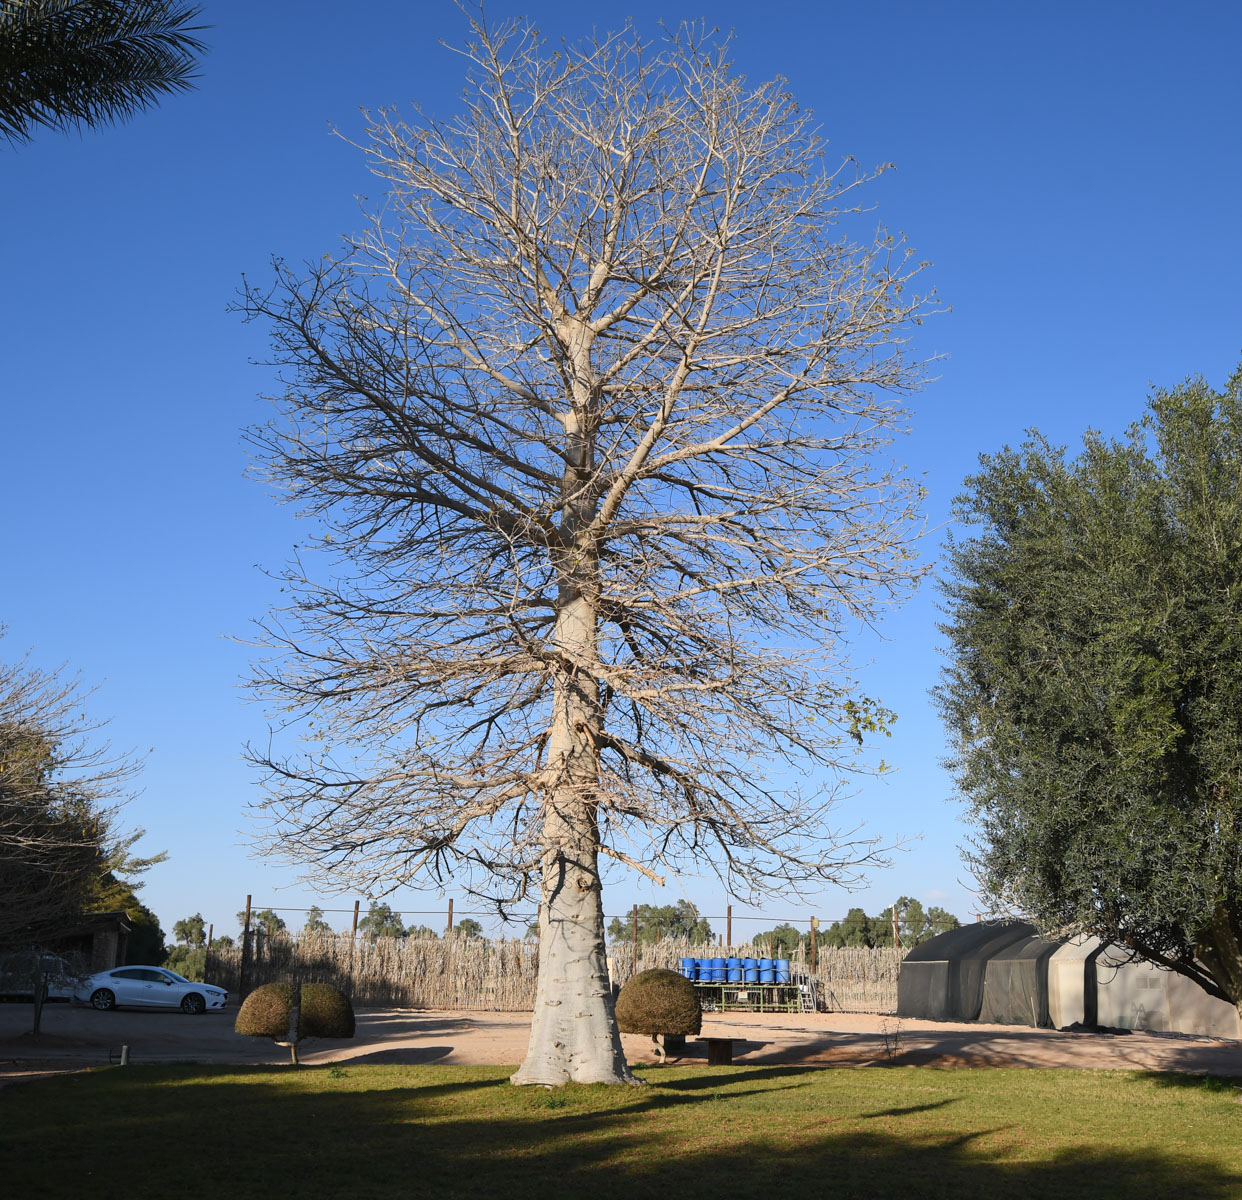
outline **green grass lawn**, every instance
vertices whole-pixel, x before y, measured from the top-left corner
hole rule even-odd
[[[762,1068],[648,1068],[643,1088],[571,1087],[553,1091],[508,1086],[506,1068],[367,1066],[221,1068],[181,1066],[117,1068],[11,1086],[0,1092],[0,1190],[11,1197],[218,1196],[225,1200],[250,1197],[467,1197],[601,1200],[614,1195],[792,1200],[826,1197],[1064,1198],[1084,1197],[1242,1197],[1242,1094],[1231,1081],[1116,1071]]]

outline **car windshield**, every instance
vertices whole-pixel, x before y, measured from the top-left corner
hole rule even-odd
[[[189,983],[190,981],[176,973],[165,968],[163,969],[165,974],[172,977],[173,980],[183,983]]]

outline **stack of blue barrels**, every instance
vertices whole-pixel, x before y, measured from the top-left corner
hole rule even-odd
[[[680,958],[680,973],[686,978],[699,983],[732,984],[787,984],[791,983],[790,960],[765,958]]]

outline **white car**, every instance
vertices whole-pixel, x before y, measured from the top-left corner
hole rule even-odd
[[[126,966],[94,974],[83,980],[74,990],[75,1001],[88,1003],[97,1010],[105,1011],[120,1007],[143,1007],[178,1008],[190,1014],[224,1010],[228,996],[227,990],[207,984],[192,982],[172,971],[155,966]]]

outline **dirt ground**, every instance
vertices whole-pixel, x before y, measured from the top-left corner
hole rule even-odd
[[[929,1065],[940,1067],[1015,1066],[1136,1069],[1242,1076],[1242,1042],[1176,1035],[1072,1033],[1013,1026],[932,1022],[873,1014],[832,1013],[810,1014],[709,1013],[704,1016],[703,1035],[735,1038],[735,1064],[795,1064],[832,1066]],[[0,1084],[119,1062],[123,1045],[131,1063],[187,1061],[248,1064],[289,1062],[288,1051],[267,1041],[234,1034],[235,1011],[190,1017],[180,1012],[103,1012],[62,1004],[47,1005],[39,1037],[30,1035],[32,1012],[30,1004],[0,1004]],[[357,1035],[350,1041],[310,1040],[299,1047],[303,1063],[357,1062],[517,1065],[525,1054],[530,1013],[359,1009]],[[629,1062],[653,1062],[650,1039],[627,1035],[623,1039]],[[690,1039],[683,1054],[670,1054],[669,1063],[706,1062],[705,1046]]]

